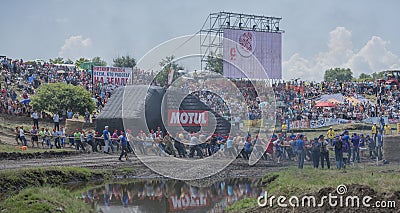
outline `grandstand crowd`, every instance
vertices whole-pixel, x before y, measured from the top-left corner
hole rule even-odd
[[[132,133],[127,130],[109,132],[107,126],[102,133],[82,130],[67,131],[59,125],[60,119],[78,117],[77,113],[65,108],[59,114],[51,115],[34,111],[29,104],[29,99],[42,84],[58,82],[62,82],[81,86],[92,93],[97,107],[96,112],[85,112],[85,122],[90,122],[104,107],[117,86],[110,84],[92,83],[90,71],[79,70],[74,66],[57,65],[46,62],[40,63],[32,63],[21,60],[11,60],[4,58],[1,62],[1,77],[5,80],[0,83],[1,95],[0,112],[20,116],[28,116],[33,118],[34,124],[28,133],[32,147],[53,148],[64,148],[68,145],[79,150],[96,152],[111,153],[122,151],[119,160],[124,155],[128,160],[127,153],[134,152],[138,154],[152,154],[165,156],[170,155],[178,157],[201,158],[211,156],[231,157],[236,156],[247,160],[258,140],[264,140],[266,145],[262,158],[266,160],[273,160],[279,163],[282,160],[297,160],[301,169],[305,159],[312,160],[314,168],[318,168],[320,159],[322,168],[326,164],[330,169],[329,151],[333,151],[335,155],[336,166],[339,170],[347,163],[360,161],[360,156],[382,159],[383,134],[391,134],[391,128],[383,122],[372,127],[371,134],[365,135],[347,131],[337,134],[331,127],[326,134],[310,140],[304,134],[294,134],[287,125],[290,121],[299,120],[316,120],[320,118],[339,118],[348,120],[361,121],[368,118],[385,116],[391,119],[400,119],[400,107],[399,92],[397,86],[388,86],[374,82],[310,82],[304,81],[274,82],[272,86],[276,101],[283,103],[267,116],[276,116],[276,120],[283,124],[279,134],[275,133],[269,138],[260,138],[247,132],[238,131],[234,134],[228,135],[201,132],[197,133],[189,133],[183,132],[172,135],[159,129],[144,132]],[[237,127],[245,120],[256,120],[261,118],[263,112],[260,106],[264,101],[258,97],[257,92],[250,82],[236,82],[241,93],[237,93],[238,98],[226,91],[225,87],[212,82],[212,79],[205,79],[207,90],[202,90],[194,93],[200,100],[220,115],[229,116],[231,112],[235,118],[234,123]],[[154,74],[135,70],[133,78],[133,82],[137,84],[146,84],[152,80]],[[343,101],[333,100],[326,100],[334,105],[330,107],[315,107],[322,95],[336,95],[343,97]],[[21,145],[28,146],[28,140],[25,136],[24,126],[15,128],[16,142]],[[38,118],[47,118],[54,120],[54,128],[39,128]],[[199,87],[197,79],[192,82],[187,82],[183,88],[195,90]],[[364,96],[375,96],[377,100],[374,104]],[[244,117],[236,112],[247,111]],[[241,102],[239,96],[243,96],[245,101]],[[229,109],[227,102],[234,108]]]

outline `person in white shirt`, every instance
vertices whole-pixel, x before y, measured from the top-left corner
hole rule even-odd
[[[27,146],[27,141],[24,134],[23,126],[20,126],[19,132],[20,138],[24,145],[25,146]]]
[[[65,148],[66,138],[64,129],[61,125],[59,132],[58,130],[58,135],[60,138],[60,143],[62,148]]]
[[[238,131],[240,128],[240,119],[239,115],[236,115],[234,118],[235,126],[237,129]]]
[[[54,144],[58,150],[59,149],[61,148],[60,142],[59,133],[54,127],[52,134],[54,142]]]
[[[192,158],[194,156],[194,152],[196,151],[198,156],[200,157],[198,158],[203,158],[203,154],[201,148],[200,149],[199,139],[197,138],[195,133],[193,133],[191,139],[190,137],[190,141],[189,145],[190,149],[189,157]]]
[[[53,115],[54,127],[58,132],[59,130],[59,124],[60,118],[58,114],[59,113],[56,113]]]
[[[38,131],[39,128],[38,121],[39,117],[38,113],[35,111],[32,113],[32,116],[34,124],[33,126],[35,126]]]

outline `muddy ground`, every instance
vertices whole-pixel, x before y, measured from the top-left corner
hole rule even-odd
[[[13,152],[12,153],[0,152],[0,170],[18,169],[39,167],[58,166],[71,166],[98,169],[113,169],[124,168],[128,167],[133,169],[129,174],[124,174],[124,176],[130,178],[159,177],[160,175],[149,169],[133,154],[129,154],[130,160],[122,162],[118,161],[119,154],[87,153],[76,152],[67,145],[66,151],[60,152],[55,152],[49,149],[44,149],[47,151],[45,152],[23,153]],[[261,161],[255,165],[250,167],[247,160],[241,159],[239,158],[221,172],[217,174],[219,178],[241,176],[262,176],[268,171],[276,171],[285,168],[290,165],[295,165],[295,162],[284,162],[280,164],[277,164],[271,161]],[[16,145],[12,132],[6,131],[8,132],[0,132],[0,139],[2,143],[13,145]],[[170,162],[165,161],[164,164],[160,164],[160,166],[167,166],[176,169]],[[146,156],[146,160],[158,159],[154,156]],[[33,148],[42,151],[44,150],[41,148]]]

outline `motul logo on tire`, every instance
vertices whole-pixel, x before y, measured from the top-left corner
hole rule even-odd
[[[168,110],[168,125],[171,126],[208,126],[208,111],[194,110]]]

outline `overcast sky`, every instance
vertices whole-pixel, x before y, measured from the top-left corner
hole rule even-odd
[[[128,54],[138,59],[155,46],[174,37],[196,33],[200,30],[209,13],[224,11],[282,17],[281,29],[286,30],[282,40],[283,78],[288,79],[295,77],[311,80],[321,80],[325,69],[332,67],[350,67],[357,77],[361,72],[370,73],[392,68],[400,68],[400,11],[400,2],[395,0],[376,1],[356,0],[322,0],[238,1],[220,1],[212,0],[190,1],[186,0],[164,1],[103,1],[49,0],[37,1],[7,0],[1,2],[0,25],[0,54],[15,58],[47,60],[59,56],[75,60],[79,57],[89,57],[100,56],[110,64],[115,57]]]

